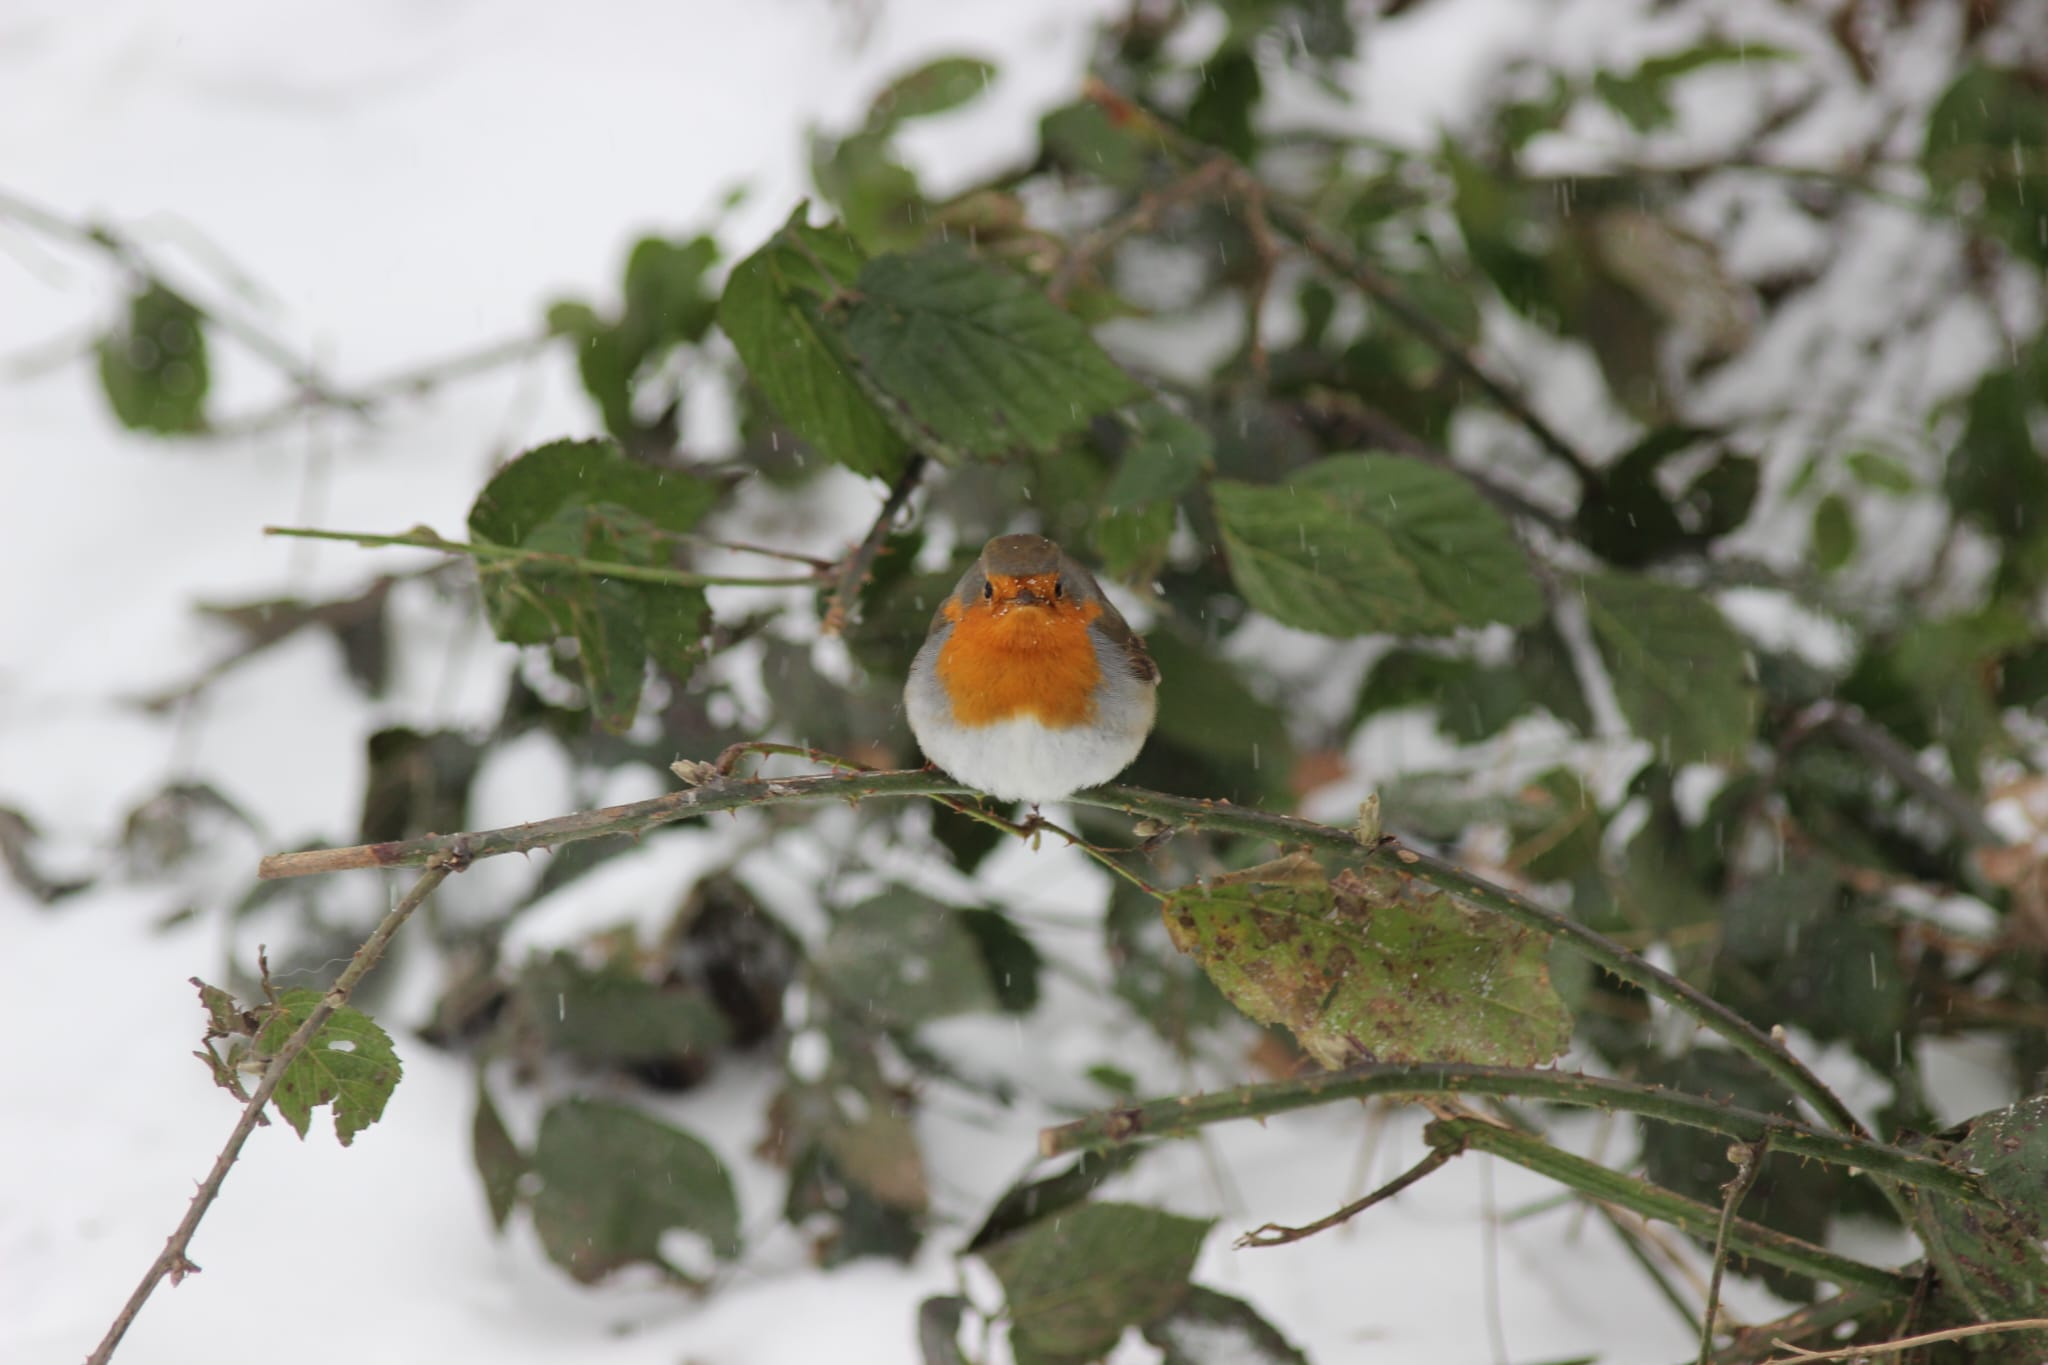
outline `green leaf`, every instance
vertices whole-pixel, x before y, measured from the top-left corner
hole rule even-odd
[[[1246,1301],[1197,1285],[1170,1313],[1144,1326],[1144,1339],[1163,1350],[1161,1365],[1309,1365],[1308,1358]]]
[[[2041,533],[2042,508],[2048,505],[2048,462],[2033,437],[2034,423],[2040,407],[2040,393],[2031,378],[2015,367],[1983,376],[1967,402],[1967,425],[1946,466],[1946,491],[1959,513],[2008,543],[2023,542]]]
[[[1739,756],[1754,730],[1757,697],[1746,668],[1747,646],[1712,603],[1696,592],[1634,576],[1600,575],[1581,580],[1589,625],[1603,656],[1620,709],[1636,733],[1656,744],[1666,764],[1730,761]]]
[[[659,470],[627,460],[615,442],[604,440],[563,440],[526,451],[495,473],[473,504],[468,523],[471,534],[499,545],[524,546],[539,530],[568,510],[611,504],[636,522],[677,534],[691,530],[719,497],[719,487],[710,481],[671,470]]]
[[[1358,700],[1355,716],[1358,721],[1382,711],[1420,705],[1435,710],[1440,728],[1447,736],[1469,744],[1487,738],[1530,709],[1534,700],[1513,667],[1484,667],[1471,660],[1409,650],[1396,650],[1376,661]]]
[[[893,81],[872,101],[867,126],[876,132],[892,129],[904,120],[927,117],[951,111],[981,96],[995,77],[997,68],[993,64],[976,58],[955,56],[937,59]]]
[[[662,987],[619,965],[586,968],[567,950],[531,961],[520,974],[519,989],[530,1015],[549,1046],[587,1063],[624,1067],[642,1064],[681,1062],[699,1064],[728,1037],[724,1019],[709,999],[683,987]]]
[[[1257,154],[1257,137],[1252,115],[1263,95],[1263,85],[1254,56],[1240,47],[1219,53],[1199,68],[1197,89],[1185,115],[1187,133],[1199,141],[1221,149],[1241,161],[1251,162]]]
[[[701,235],[683,242],[649,236],[636,243],[629,255],[623,281],[625,307],[620,327],[636,366],[676,344],[700,342],[716,318],[717,300],[707,289],[707,277],[719,258],[719,248],[713,238]]]
[[[2048,1235],[2048,1096],[2037,1095],[1970,1120],[1965,1137],[1944,1154],[1949,1164],[1978,1172],[1985,1191],[2000,1203],[2002,1211],[1966,1206],[1951,1198],[1931,1196],[1922,1199],[1919,1230],[1939,1273],[1938,1292],[1948,1315],[1972,1323],[2048,1316],[2048,1259],[2041,1240]],[[2048,1332],[2037,1329],[1984,1338],[1976,1359],[2019,1364],[2048,1358]]]
[[[1223,481],[1214,485],[1215,508],[1237,585],[1251,605],[1285,624],[1328,635],[1445,634],[1460,626],[1500,622],[1529,625],[1542,615],[1543,599],[1506,521],[1465,480],[1446,470],[1391,456],[1363,455],[1326,458],[1277,488]]]
[[[1152,744],[1178,750],[1198,760],[1207,779],[1201,794],[1245,801],[1283,795],[1297,759],[1282,710],[1251,691],[1238,665],[1201,646],[1164,622],[1147,643],[1163,677],[1174,678],[1174,686],[1161,688]],[[1145,773],[1156,768],[1142,759],[1131,780],[1146,783]]]
[[[388,1035],[372,1019],[351,1007],[337,1009],[305,1048],[287,1067],[273,1096],[272,1104],[303,1140],[308,1132],[312,1108],[331,1106],[336,1134],[343,1146],[350,1145],[357,1134],[381,1118],[388,1099],[401,1078],[402,1068]],[[274,1055],[321,1003],[323,992],[303,988],[284,991],[258,1037],[256,1047],[259,1055]]]
[[[892,479],[905,459],[905,446],[850,375],[840,333],[821,324],[815,307],[834,297],[857,277],[865,258],[844,233],[805,227],[799,213],[764,247],[734,269],[719,307],[719,322],[739,352],[751,376],[792,432],[827,458],[861,474]],[[798,305],[806,299],[814,306],[808,310]]]
[[[683,1279],[691,1278],[663,1258],[659,1247],[664,1234],[676,1228],[704,1235],[716,1256],[731,1260],[739,1251],[739,1211],[730,1179],[718,1157],[697,1138],[623,1105],[576,1098],[551,1107],[542,1120],[533,1165],[541,1183],[533,1202],[534,1225],[549,1256],[580,1282],[592,1283],[631,1263],[651,1263]]]
[[[812,961],[837,997],[889,1024],[913,1024],[955,1014],[995,1009],[1000,999],[989,977],[981,943],[965,921],[979,912],[954,910],[904,888],[888,890],[841,913]]]
[[[511,1135],[479,1073],[476,1092],[476,1105],[472,1125],[472,1157],[482,1181],[494,1229],[501,1232],[518,1200],[520,1183],[531,1169],[531,1161]]]
[[[1928,115],[1921,164],[1931,186],[1943,199],[1953,202],[1974,198],[1984,219],[2022,256],[2038,264],[2048,264],[2048,233],[2043,233],[2044,214],[2048,214],[2048,170],[2044,170],[2043,153],[2048,150],[2048,100],[2030,74],[1977,64],[1961,72]]]
[[[1829,494],[1816,505],[1813,517],[1811,551],[1816,566],[1824,572],[1832,573],[1842,568],[1854,557],[1858,538],[1853,514],[1846,500],[1837,494]]]
[[[1724,452],[1717,461],[1699,474],[1686,489],[1682,505],[1696,523],[1695,535],[1710,541],[1730,534],[1746,522],[1755,505],[1761,486],[1761,468],[1756,458]]]
[[[1019,1362],[1080,1362],[1096,1360],[1114,1345],[1125,1328],[1149,1323],[1172,1311],[1189,1293],[1188,1274],[1212,1221],[1186,1218],[1139,1205],[1096,1203],[1060,1212],[981,1252],[1003,1286],[1012,1327],[1012,1345]]]
[[[862,268],[846,318],[845,339],[870,389],[895,406],[897,419],[918,432],[929,450],[951,459],[959,453],[992,456],[1023,450],[1046,453],[1099,415],[1138,395],[1137,385],[1099,348],[1084,326],[1020,276],[980,263],[957,244],[943,244],[914,254],[880,256]]]
[[[1004,913],[990,908],[961,912],[957,922],[970,933],[980,951],[986,976],[996,995],[998,1007],[1008,1014],[1028,1014],[1039,1000],[1042,957],[1033,942]]]
[[[1668,424],[1651,432],[1604,472],[1602,491],[1582,504],[1576,518],[1577,529],[1590,550],[1610,562],[1629,567],[1645,564],[1683,549],[1689,539],[1676,510],[1657,482],[1657,470],[1669,459],[1695,445],[1709,433],[1689,426]]]
[[[1648,133],[1672,124],[1676,114],[1669,101],[1669,86],[1679,77],[1711,66],[1785,60],[1795,55],[1785,49],[1735,42],[1716,38],[1687,49],[1645,60],[1629,75],[1604,72],[1595,73],[1593,91],[1638,131]]]
[[[1119,460],[1103,498],[1111,509],[1135,509],[1176,498],[1191,489],[1214,462],[1214,443],[1206,430],[1157,401],[1142,403],[1132,415],[1135,433]]]
[[[1917,491],[1918,483],[1910,468],[1902,461],[1894,457],[1870,450],[1858,450],[1850,453],[1845,460],[1846,467],[1851,475],[1866,486],[1879,491],[1906,496]]]
[[[468,522],[477,541],[602,562],[666,568],[672,561],[670,534],[688,532],[717,499],[718,485],[690,475],[629,462],[611,441],[561,441],[530,450],[499,471],[478,495]],[[700,658],[706,611],[701,589],[615,580],[549,562],[485,561],[478,565],[487,615],[498,637],[514,644],[542,644],[564,637],[574,638],[590,708],[605,728],[622,733],[636,714],[649,654],[680,681]]]
[[[210,375],[203,315],[180,294],[153,280],[130,297],[124,325],[99,340],[96,346],[101,387],[117,420],[127,428],[163,435],[188,435],[206,428],[204,410]]]
[[[1372,864],[1342,871],[1333,883],[1312,858],[1296,855],[1178,891],[1166,900],[1163,916],[1177,947],[1195,956],[1235,1006],[1259,1023],[1285,1025],[1309,1054],[1332,1069],[1356,1062],[1462,1061],[1526,1067],[1548,1061],[1570,1043],[1571,1019],[1549,982],[1544,939],[1479,911],[1398,871]]]
[[[1056,165],[1119,187],[1135,188],[1143,181],[1147,159],[1147,148],[1130,129],[1112,120],[1106,109],[1091,100],[1054,109],[1042,118],[1039,131],[1044,155]]]

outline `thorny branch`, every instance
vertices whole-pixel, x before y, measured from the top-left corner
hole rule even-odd
[[[237,1123],[179,1223],[87,1361],[87,1365],[106,1365],[149,1297],[166,1276],[174,1285],[200,1268],[188,1256],[191,1239],[219,1193],[222,1184],[251,1133],[263,1118],[263,1111],[294,1059],[306,1048],[337,1010],[345,1006],[362,978],[377,964],[394,934],[457,865],[453,857],[434,860],[364,942],[312,1012],[270,1058]]]
[[[1072,803],[1110,809],[1172,827],[1201,828],[1357,856],[1391,855],[1408,874],[1566,945],[1570,950],[1719,1034],[1813,1108],[1828,1126],[1860,1138],[1868,1135],[1845,1104],[1794,1055],[1784,1042],[1694,987],[1599,933],[1516,893],[1391,839],[1365,844],[1354,833],[1294,817],[1257,811],[1221,801],[1180,797],[1116,784],[1075,793]],[[454,855],[464,860],[556,846],[586,838],[638,834],[675,821],[747,807],[898,797],[969,796],[973,790],[934,770],[864,772],[741,781],[720,774],[710,765],[695,765],[706,770],[701,785],[640,802],[487,831],[274,855],[261,861],[259,877],[272,879],[372,867],[419,866]]]

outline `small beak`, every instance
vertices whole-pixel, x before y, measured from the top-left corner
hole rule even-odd
[[[1021,586],[1003,601],[1005,606],[1031,606],[1042,605],[1048,600],[1029,586]]]

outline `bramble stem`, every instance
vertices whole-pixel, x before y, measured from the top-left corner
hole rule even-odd
[[[1245,1086],[1212,1094],[1180,1095],[1106,1111],[1040,1131],[1040,1152],[1045,1157],[1112,1147],[1131,1141],[1188,1135],[1209,1124],[1240,1118],[1259,1118],[1339,1101],[1387,1095],[1426,1099],[1455,1093],[1530,1097],[1555,1103],[1634,1113],[1655,1120],[1712,1131],[1759,1147],[1859,1169],[1977,1205],[1996,1207],[1967,1171],[1863,1137],[1824,1132],[1792,1119],[1658,1087],[1561,1071],[1451,1063],[1370,1064],[1279,1082]]]
[[[378,962],[394,934],[456,866],[446,858],[431,864],[361,945],[319,1003],[269,1060],[237,1123],[179,1223],[87,1361],[87,1365],[106,1365],[149,1297],[167,1275],[175,1286],[185,1275],[200,1269],[186,1255],[191,1239],[219,1193],[225,1179],[290,1065],[339,1009],[346,1005],[358,983]]]

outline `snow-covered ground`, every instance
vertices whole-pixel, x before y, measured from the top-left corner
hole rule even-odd
[[[349,833],[361,798],[363,733],[384,723],[436,728],[486,722],[500,702],[499,645],[422,594],[398,604],[414,647],[390,697],[372,704],[344,683],[329,639],[308,635],[262,655],[184,707],[153,714],[134,700],[192,679],[230,643],[192,604],[334,591],[419,557],[264,539],[272,522],[393,531],[421,520],[453,533],[492,461],[527,443],[592,429],[567,367],[551,357],[393,407],[375,427],[330,417],[242,440],[179,446],[121,434],[104,414],[86,359],[0,386],[0,798],[40,822],[50,870],[108,866],[127,811],[171,781],[209,782],[255,818],[261,836],[231,829],[172,884],[138,873],[46,909],[0,882],[0,1361],[28,1363],[82,1358],[161,1244],[236,1116],[191,1053],[202,1025],[188,976],[220,977],[229,906],[261,851]],[[13,0],[0,15],[0,186],[65,215],[117,222],[205,298],[225,298],[216,255],[248,273],[253,292],[238,302],[345,384],[532,329],[551,296],[601,294],[635,236],[707,223],[730,189],[747,188],[726,237],[746,250],[802,196],[805,128],[849,124],[888,76],[949,51],[990,57],[1002,72],[987,100],[911,135],[908,149],[942,186],[1010,162],[1033,146],[1037,114],[1076,88],[1093,25],[1121,0],[766,0],[750,5],[369,0],[345,6]],[[1044,1106],[930,1105],[921,1118],[942,1226],[911,1266],[872,1261],[820,1273],[778,1218],[781,1175],[752,1156],[769,1079],[731,1067],[667,1110],[715,1145],[736,1173],[753,1249],[701,1300],[631,1276],[585,1290],[550,1266],[524,1223],[494,1239],[468,1152],[469,1064],[406,1035],[433,984],[409,958],[378,1013],[396,1031],[407,1074],[384,1120],[346,1151],[319,1125],[303,1144],[277,1126],[257,1133],[192,1249],[204,1273],[149,1303],[120,1356],[141,1365],[280,1351],[301,1362],[584,1361],[757,1365],[912,1361],[915,1304],[960,1282],[951,1253],[995,1193],[1028,1166]],[[1220,1218],[1196,1278],[1251,1299],[1318,1361],[1656,1360],[1689,1354],[1691,1340],[1604,1227],[1565,1208],[1493,1220],[1556,1192],[1521,1171],[1469,1156],[1349,1229],[1282,1250],[1231,1251],[1233,1234],[1264,1221],[1305,1221],[1420,1155],[1412,1118],[1375,1125],[1358,1109],[1324,1109],[1259,1126],[1235,1124],[1141,1164],[1116,1192]],[[1375,34],[1362,116],[1392,135],[1422,137],[1524,15],[1519,0],[1445,0]],[[119,286],[103,261],[0,224],[0,362],[60,351],[114,314]],[[1030,1049],[1074,1073],[1100,1052],[1104,1017],[1075,1002],[1032,1019]],[[1052,848],[1004,853],[986,876],[1097,894],[1087,868]],[[485,784],[491,823],[560,813],[563,786],[519,773]],[[218,412],[251,411],[279,397],[273,372],[217,346]],[[955,1040],[1000,1066],[1031,1067],[1008,1024]],[[652,851],[633,868],[672,901],[674,867]],[[1769,1301],[1738,1285],[1734,1307],[1761,1316]],[[969,1292],[992,1305],[993,1282],[970,1272]],[[876,495],[847,485],[857,523]],[[1131,1339],[1117,1362],[1157,1358]]]

